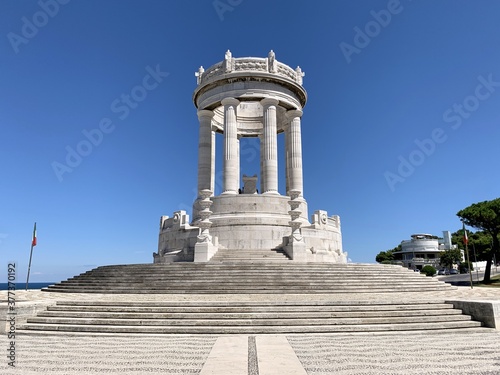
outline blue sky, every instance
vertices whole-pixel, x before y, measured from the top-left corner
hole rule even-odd
[[[102,264],[150,263],[157,246],[159,216],[190,208],[196,191],[198,122],[191,95],[196,86],[195,72],[201,64],[206,68],[222,60],[227,49],[236,57],[254,56],[265,57],[272,48],[278,61],[303,68],[308,100],[302,120],[304,191],[311,215],[318,208],[341,216],[344,248],[353,262],[372,262],[379,251],[392,248],[415,232],[439,234],[444,230],[456,231],[461,225],[455,212],[473,203],[499,197],[500,124],[500,2],[493,0],[314,1],[214,0],[185,1],[93,0],[0,0],[0,16],[0,280],[7,280],[7,261],[17,262],[19,282],[25,281],[33,223],[38,222],[38,244],[34,250],[30,281],[59,281]],[[249,155],[242,162],[242,173],[256,174],[251,142],[245,147]],[[125,105],[123,97],[133,92],[138,100]],[[94,144],[85,148],[82,142],[93,135]],[[157,80],[147,80],[145,90],[143,81],[148,74]],[[78,149],[81,156],[68,156]]]

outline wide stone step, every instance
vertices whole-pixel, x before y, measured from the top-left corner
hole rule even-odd
[[[286,284],[305,285],[334,285],[338,286],[351,285],[386,284],[390,281],[395,281],[391,279],[363,279],[353,278],[348,280],[341,278],[312,278],[300,277],[296,278],[270,277],[252,277],[224,278],[196,277],[180,279],[179,278],[145,279],[137,279],[132,283],[130,279],[129,284],[148,284],[153,283],[159,285],[168,285],[173,286],[188,283],[195,285],[224,283],[239,284],[282,285]],[[111,285],[123,284],[123,280],[117,279],[111,279],[101,280],[81,278],[83,279],[64,281],[57,285],[97,285],[105,283]],[[416,285],[444,285],[445,283],[437,281],[431,282],[424,280],[397,280],[399,285],[407,284]]]
[[[285,291],[292,293],[299,293],[304,292],[304,289],[288,289],[252,289],[244,291],[237,289],[231,289],[218,289],[217,290],[203,289],[194,290],[190,289],[148,289],[147,293],[152,294],[279,294]],[[63,293],[101,293],[134,294],[141,293],[141,289],[115,289],[103,288],[99,289],[95,288],[72,288],[50,287],[41,290]],[[328,289],[313,289],[306,290],[308,294],[318,294],[329,293],[333,294],[357,292],[358,293],[392,293],[396,291],[391,288],[381,289],[383,288],[375,289],[371,288],[343,289],[334,290]],[[424,291],[418,288],[401,288],[396,292],[412,292],[419,293]],[[443,287],[427,287],[423,290],[427,292],[449,290]]]
[[[386,288],[394,287],[394,288],[410,286],[424,288],[428,286],[450,286],[442,282],[428,282],[420,280],[415,281],[409,280],[387,280],[383,279],[379,280],[359,279],[346,280],[340,279],[310,280],[302,278],[292,279],[283,279],[279,278],[271,279],[246,278],[242,279],[237,278],[219,279],[213,280],[209,278],[192,278],[194,279],[174,280],[129,280],[128,284],[120,280],[112,280],[106,279],[99,282],[91,279],[88,280],[82,279],[54,284],[56,286],[70,286],[74,285],[87,286],[105,286],[116,287],[121,286],[127,288],[141,286],[160,288],[174,288],[188,285],[192,287],[199,286],[207,286],[215,288],[234,286],[266,286],[270,287],[275,286],[312,286],[323,287],[333,289],[348,287],[358,287],[369,286],[378,287],[382,286]]]
[[[299,302],[287,301],[262,301],[256,302],[250,301],[240,302],[189,301],[175,302],[159,302],[155,301],[139,302],[130,301],[124,302],[90,301],[59,301],[53,306],[48,306],[48,311],[54,310],[61,311],[96,311],[151,312],[163,312],[167,309],[171,312],[232,312],[244,310],[254,312],[289,312],[312,311],[350,312],[381,311],[444,310],[453,309],[453,305],[442,301],[433,301],[414,303],[396,303],[388,301],[384,303],[378,302],[353,301],[349,300],[332,302],[316,301],[303,301]]]
[[[127,265],[102,266],[88,272],[101,270],[106,272],[119,271],[133,272],[138,271],[144,272],[172,270],[214,270],[219,269],[224,270],[239,269],[254,269],[256,266],[250,263],[246,264],[222,265],[218,263],[186,263],[157,264]],[[412,273],[413,271],[397,266],[369,265],[355,265],[345,264],[341,265],[333,263],[297,263],[292,261],[281,264],[259,264],[257,269],[272,269],[281,270],[292,269],[301,270],[308,269],[334,271],[370,271],[408,273]]]
[[[283,250],[275,249],[277,250],[267,249],[244,249],[246,250],[238,249],[219,249],[215,255],[211,258],[223,258],[229,256],[235,256],[244,255],[250,257],[258,257],[265,256],[269,257],[278,256],[283,257],[289,259],[285,252]]]
[[[437,278],[427,277],[417,273],[401,273],[397,272],[387,273],[375,273],[371,271],[361,271],[351,272],[347,271],[313,270],[306,269],[300,270],[289,269],[281,270],[268,270],[270,269],[260,270],[257,265],[254,269],[242,268],[244,269],[222,270],[167,270],[160,272],[157,269],[156,272],[151,271],[135,272],[131,273],[124,271],[96,271],[87,273],[71,278],[72,279],[83,277],[120,277],[126,275],[133,277],[163,276],[182,275],[193,275],[194,272],[201,275],[219,276],[230,275],[294,275],[322,276],[326,277],[330,276],[335,277],[343,276],[344,277],[393,277],[432,280],[437,280]]]
[[[252,253],[244,252],[234,252],[236,253],[218,254],[214,255],[211,259],[225,259],[226,257],[239,258],[237,257],[252,258],[274,258],[290,260],[289,259],[284,253],[279,253],[257,252]]]
[[[365,264],[367,265],[344,264],[340,265],[335,263],[307,263],[287,262],[280,265],[276,264],[269,265],[263,264],[258,266],[261,268],[280,269],[288,269],[292,268],[301,269],[316,269],[339,270],[368,270],[387,271],[412,272],[411,270],[405,269],[400,266],[393,266],[374,265]],[[250,264],[221,265],[217,263],[201,263],[179,262],[177,263],[153,264],[127,265],[121,265],[101,266],[95,269],[106,270],[125,270],[129,271],[150,269],[150,270],[181,269],[213,269],[224,268],[224,269],[252,267],[253,266]]]
[[[232,261],[236,262],[241,261],[253,261],[251,260],[260,261],[272,261],[287,262],[292,260],[284,255],[263,255],[265,254],[259,255],[237,254],[233,255],[229,255],[221,257],[215,257],[211,258],[210,262],[218,262],[231,263]]]
[[[406,318],[390,316],[367,317],[317,318],[312,319],[308,318],[293,317],[287,318],[272,318],[258,317],[247,319],[233,319],[225,317],[218,319],[212,317],[209,319],[197,319],[189,317],[178,319],[130,318],[125,319],[121,318],[111,319],[92,317],[38,317],[28,319],[28,323],[51,324],[89,325],[150,326],[235,326],[270,326],[335,325],[348,325],[387,324],[402,324],[407,322]],[[435,322],[470,321],[470,316],[461,315],[441,315],[423,316],[419,317],[419,323]]]
[[[322,290],[327,291],[358,291],[362,289],[369,289],[373,292],[384,290],[402,291],[415,290],[422,291],[422,288],[418,285],[413,284],[389,286],[382,284],[348,284],[331,286],[331,285],[308,283],[281,284],[277,283],[270,284],[264,283],[260,284],[244,283],[229,283],[225,285],[193,282],[194,283],[183,283],[175,285],[162,285],[136,284],[128,286],[118,283],[114,285],[110,283],[92,284],[70,284],[49,286],[48,289],[82,289],[87,288],[95,290],[100,290],[127,291],[131,290],[140,291],[147,287],[147,291],[164,290],[188,290],[193,292],[209,290],[216,291],[221,291],[234,290],[238,291],[260,290],[293,291],[318,291]],[[435,285],[426,285],[425,290],[431,290],[448,289],[446,286],[435,284]]]
[[[156,277],[150,275],[143,277],[129,277],[127,282],[152,282],[156,283],[161,282],[168,282],[177,283],[185,281],[197,281],[201,282],[214,281],[234,281],[253,282],[257,281],[266,282],[294,282],[292,281],[323,283],[373,283],[377,282],[382,283],[392,282],[399,283],[397,282],[428,284],[446,284],[436,279],[429,280],[417,278],[374,277],[357,277],[359,276],[350,277],[332,276],[322,277],[317,275],[309,277],[306,275],[260,275],[235,275],[213,276],[200,274],[196,275],[183,276],[179,275],[160,276]],[[81,278],[63,281],[63,285],[77,282],[96,283],[108,282],[113,283],[120,282],[124,282],[123,277],[81,277]]]
[[[301,271],[285,270],[281,271],[267,270],[263,271],[259,270],[245,270],[225,271],[198,271],[193,275],[194,271],[160,272],[153,273],[153,272],[134,273],[118,272],[98,272],[85,274],[75,277],[70,278],[69,280],[88,278],[119,278],[125,276],[133,278],[173,278],[178,276],[195,277],[195,276],[216,277],[222,278],[225,277],[243,276],[254,277],[290,277],[335,278],[362,278],[385,279],[396,278],[416,280],[427,280],[425,281],[439,280],[436,278],[429,278],[415,273],[411,274],[375,274],[371,272],[355,272],[357,273],[345,272],[311,271],[305,270]]]
[[[248,278],[259,279],[259,278],[288,280],[297,278],[301,279],[322,280],[382,280],[384,281],[391,280],[395,281],[400,280],[406,281],[437,282],[441,282],[437,279],[406,276],[390,275],[379,275],[359,274],[355,275],[341,274],[332,274],[282,273],[263,273],[259,275],[258,273],[249,273],[244,272],[240,273],[227,273],[219,274],[199,273],[195,274],[191,273],[150,274],[127,275],[125,274],[99,275],[86,275],[76,278],[71,279],[68,281],[85,280],[91,280],[102,281],[103,279],[116,280],[123,280],[123,277],[127,277],[131,280],[155,280],[159,279],[166,280],[178,280],[179,276],[189,279],[207,278],[212,279],[225,279]]]
[[[192,278],[217,278],[222,279],[233,278],[266,278],[271,279],[275,278],[286,279],[292,279],[297,278],[319,280],[357,280],[406,280],[428,282],[440,282],[437,278],[414,277],[406,275],[373,275],[360,273],[356,274],[332,274],[289,272],[280,273],[278,272],[262,272],[261,274],[254,272],[246,272],[225,273],[207,273],[199,272],[195,274],[187,272],[183,273],[153,274],[137,274],[133,275],[121,274],[98,274],[84,275],[68,280],[97,280],[108,279],[112,280],[123,279],[123,277],[128,277],[133,280],[144,279],[144,280],[155,279],[162,279],[166,280],[171,279],[176,279],[179,277]]]
[[[390,292],[426,291],[445,290],[450,290],[444,286],[439,285],[431,286],[428,285],[422,288],[417,285],[399,285],[396,287],[391,287],[381,284],[348,285],[332,287],[327,285],[319,285],[309,284],[305,285],[255,284],[231,284],[215,286],[204,284],[187,283],[183,285],[171,286],[167,285],[163,286],[153,286],[138,284],[128,287],[120,284],[114,285],[108,284],[84,285],[66,285],[64,286],[56,285],[45,288],[53,291],[64,290],[82,290],[86,289],[96,291],[102,291],[109,290],[110,292],[135,293],[140,294],[146,290],[152,293],[161,291],[168,292],[184,292],[188,293],[217,292],[223,293],[233,291],[247,294],[260,291],[275,292],[293,292],[297,293],[304,292],[312,293],[317,292],[329,292],[333,293],[348,292],[357,292],[366,291],[373,293],[385,291]]]
[[[312,325],[308,324],[304,325],[272,326],[226,326],[222,327],[216,326],[146,326],[92,325],[69,325],[48,324],[26,323],[20,330],[58,331],[69,332],[108,333],[150,334],[268,334],[301,333],[328,333],[383,332],[408,331],[408,332],[423,331],[452,330],[463,329],[480,328],[482,323],[473,321],[445,321],[441,322],[412,323],[390,324],[374,324]]]
[[[312,293],[385,292],[407,292],[434,291],[452,288],[449,284],[427,277],[397,266],[357,264],[344,264],[300,263],[288,262],[282,263],[237,262],[233,264],[205,263],[144,264],[140,265],[119,265],[98,267],[81,275],[43,289],[43,291],[89,293],[116,293],[127,294],[134,293],[169,294],[173,293],[197,294],[255,294]]]
[[[154,320],[187,319],[205,320],[209,319],[218,320],[222,319],[235,320],[247,319],[248,320],[267,319],[271,320],[282,319],[292,320],[293,319],[301,319],[346,318],[352,319],[357,318],[378,318],[382,316],[394,318],[423,317],[422,316],[430,317],[435,316],[446,317],[454,315],[462,316],[459,310],[451,309],[446,310],[439,310],[387,311],[362,311],[358,312],[346,311],[341,312],[337,311],[290,311],[286,312],[282,311],[274,312],[234,312],[214,311],[210,313],[204,312],[131,312],[123,311],[117,312],[79,311],[71,311],[51,310],[42,312],[38,314],[38,318],[68,318],[91,319],[129,319]]]
[[[211,260],[216,259],[224,260],[226,258],[235,258],[235,259],[243,257],[244,258],[256,259],[263,258],[267,258],[271,259],[273,258],[286,260],[290,260],[285,253],[280,253],[258,252],[251,253],[245,252],[236,252],[232,253],[222,254],[217,254],[212,257]]]
[[[212,262],[219,262],[222,264],[232,263],[232,264],[240,262],[251,262],[256,263],[256,264],[260,262],[263,263],[274,263],[291,262],[291,260],[290,259],[268,258],[264,258],[258,259],[260,258],[240,257],[229,257],[227,258],[222,260],[214,259],[209,260]]]
[[[478,329],[482,326],[480,322],[474,322],[451,304],[438,300],[417,301],[398,303],[388,300],[373,302],[352,299],[340,301],[309,301],[307,294],[299,301],[282,301],[271,299],[264,300],[240,301],[235,300],[236,294],[227,300],[201,301],[109,301],[100,299],[76,301],[72,300],[58,301],[20,327],[20,330],[81,332],[96,333],[152,333],[157,334],[178,333],[232,334],[259,333],[379,332],[448,329],[456,330]]]
[[[122,274],[126,273],[131,275],[153,273],[157,274],[180,273],[188,273],[193,271],[211,273],[230,273],[246,271],[255,273],[280,272],[298,273],[303,272],[312,274],[318,272],[326,274],[339,274],[368,273],[372,275],[405,275],[419,277],[426,277],[421,274],[413,272],[407,272],[399,270],[384,270],[356,269],[336,269],[305,267],[295,267],[297,266],[283,267],[281,264],[279,267],[271,268],[271,264],[263,263],[255,264],[251,264],[245,263],[245,266],[238,266],[234,264],[225,264],[232,267],[225,267],[221,264],[221,268],[211,267],[189,268],[190,267],[174,268],[163,268],[141,269],[130,270],[124,269],[96,269],[89,271],[83,274]],[[287,265],[293,262],[288,262]]]

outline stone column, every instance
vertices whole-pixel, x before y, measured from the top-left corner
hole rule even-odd
[[[285,136],[284,143],[285,148],[284,152],[285,170],[285,179],[286,187],[285,191],[287,196],[291,195],[289,194],[290,188],[290,176],[289,172],[290,168],[289,162],[290,146],[290,125],[288,122],[284,127],[284,138]]]
[[[268,194],[278,194],[278,169],[277,146],[277,106],[279,102],[278,100],[270,98],[266,98],[260,101],[260,102],[263,107],[263,143],[261,146],[263,149],[263,174],[264,178],[263,189],[263,193]]]
[[[216,133],[213,129],[211,132],[212,139],[212,143],[211,166],[211,182],[210,184],[212,188],[210,189],[214,195],[215,193],[215,185],[216,171],[215,167],[216,161]]]
[[[241,183],[241,170],[240,166],[241,162],[240,149],[240,137],[238,134],[236,143],[237,151],[237,158],[238,162],[237,165],[237,170],[235,174],[237,177],[237,191],[242,188]]]
[[[240,102],[234,98],[224,98],[221,103],[224,107],[224,151],[223,174],[223,194],[238,194],[239,168],[237,129],[237,125],[236,108]]]
[[[213,184],[215,171],[214,164],[214,149],[215,151],[212,127],[212,120],[214,113],[209,110],[198,110],[198,116],[200,125],[199,130],[198,162],[198,191],[207,189],[214,192],[214,188]]]
[[[264,193],[265,184],[265,180],[263,163],[264,157],[264,149],[263,144],[264,146],[263,134],[259,134],[259,153],[260,165],[259,163],[260,173],[259,175],[260,179],[260,193]]]
[[[301,110],[288,110],[286,115],[290,122],[289,127],[289,138],[287,156],[286,166],[288,167],[289,190],[294,190],[299,191],[302,195],[303,189],[302,155],[301,136],[301,121],[300,119],[303,113]]]

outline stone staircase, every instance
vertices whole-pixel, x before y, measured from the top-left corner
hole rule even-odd
[[[360,302],[304,302],[273,302],[269,301],[241,302],[128,302],[96,301],[60,301],[54,306],[49,306],[47,311],[39,313],[37,317],[28,319],[22,330],[106,333],[194,334],[252,334],[380,332],[440,330],[479,330],[482,323],[473,321],[470,317],[462,314],[461,310],[454,309],[452,305],[441,302],[417,302],[399,303],[379,302],[372,304]]]
[[[286,254],[282,249],[270,249],[272,250],[264,249],[219,249],[216,254],[212,257],[210,261],[211,263],[218,262],[230,263],[235,262],[256,262],[260,261],[267,262],[277,262],[290,261],[289,257]]]
[[[297,263],[292,261],[276,262],[249,262],[219,263],[215,261],[207,263],[179,263],[102,266],[57,284],[46,287],[44,291],[83,293],[129,293],[152,294],[156,293],[195,294],[267,294],[306,293],[310,294],[323,293],[371,293],[414,292],[448,290],[453,287],[441,281],[410,271],[399,266],[381,265],[307,263]]]
[[[99,267],[55,285],[42,289],[47,292],[86,293],[85,299],[70,294],[68,300],[59,301],[29,320],[19,329],[34,331],[92,332],[97,333],[208,334],[324,333],[381,332],[440,330],[479,330],[483,326],[444,301],[446,295],[457,288],[398,266],[384,265],[351,264],[299,263],[291,261],[272,262],[233,260],[225,259],[202,264],[194,263],[121,265]],[[138,300],[133,294],[139,294],[143,300]]]

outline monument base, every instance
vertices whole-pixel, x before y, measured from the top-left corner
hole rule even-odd
[[[315,211],[311,218],[311,223],[307,219],[307,204],[305,200],[301,202],[300,208],[303,214],[298,219],[302,221],[301,232],[304,243],[295,250],[287,251],[288,239],[291,233],[289,209],[288,204],[290,197],[286,196],[274,196],[258,194],[218,195],[210,198],[213,202],[212,207],[210,234],[219,241],[214,246],[236,252],[241,251],[283,249],[292,260],[302,262],[314,262],[347,263],[347,253],[342,251],[342,244],[340,224],[340,219],[337,215],[329,217],[326,211],[319,210]],[[161,220],[158,253],[154,254],[154,263],[193,262],[207,262],[217,251],[212,247],[201,248],[197,239],[200,229],[197,225],[199,218],[190,223],[189,216],[185,211],[176,211],[171,219],[164,215]],[[195,208],[193,212],[197,213],[195,201]]]

